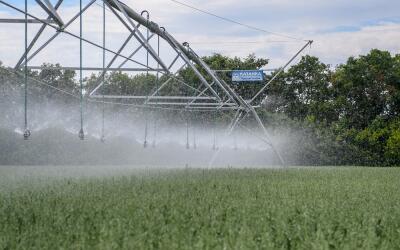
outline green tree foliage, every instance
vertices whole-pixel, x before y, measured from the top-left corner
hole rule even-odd
[[[327,65],[320,62],[318,58],[310,56],[304,56],[298,64],[292,67],[276,81],[271,85],[267,102],[267,107],[272,108],[272,111],[279,111],[286,114],[290,117],[298,120],[313,119],[317,121],[324,121],[331,122],[337,120],[337,115],[335,112],[332,97],[332,84],[330,81],[332,73]]]
[[[389,52],[377,50],[372,50],[368,55],[357,58],[350,58],[346,64],[340,66],[335,73],[333,81],[334,87],[336,107],[339,114],[345,120],[348,127],[354,127],[358,129],[362,129],[368,126],[372,121],[378,117],[394,117],[398,111],[398,104],[399,84],[400,78],[398,74],[399,69],[398,58],[391,56]]]
[[[399,55],[393,56],[387,51],[373,50],[367,55],[349,59],[346,64],[341,65],[334,70],[322,63],[316,57],[304,56],[299,63],[280,76],[269,88],[266,109],[270,112],[276,112],[281,113],[298,122],[296,126],[302,135],[301,144],[302,149],[298,156],[304,157],[297,161],[311,164],[318,163],[332,164],[399,165],[399,141],[398,136],[400,128],[399,117],[400,101],[400,70]]]

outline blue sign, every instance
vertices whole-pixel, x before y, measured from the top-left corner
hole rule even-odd
[[[264,81],[264,74],[262,70],[234,70],[236,71],[232,71],[232,81],[235,82],[249,82]]]

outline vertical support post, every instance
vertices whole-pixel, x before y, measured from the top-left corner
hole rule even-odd
[[[233,136],[234,144],[234,148],[233,148],[236,152],[238,150],[237,139],[236,131],[233,131]]]
[[[196,130],[195,126],[192,126],[193,141],[193,149],[197,150],[195,149],[197,149],[196,136]]]
[[[48,24],[42,24],[41,28],[38,31],[34,37],[31,41],[28,47],[27,46],[27,51],[22,55],[18,62],[15,66],[14,69],[19,69],[21,64],[23,63],[26,57],[25,58],[25,54],[30,52],[30,51],[33,47],[45,29],[47,25]],[[57,10],[60,6],[63,1],[64,0],[58,0],[54,8]],[[46,20],[51,20],[51,19],[50,15]]]
[[[270,143],[270,145],[275,154],[278,156],[280,162],[283,167],[286,167],[285,161],[284,160],[280,153],[275,146],[271,143],[270,136],[266,128],[260,118],[256,111],[252,106],[250,112],[252,113],[259,125],[261,129],[262,129],[265,136]]]
[[[103,42],[102,67],[103,73],[105,70],[105,51],[106,43],[105,39],[106,27],[106,20],[105,3],[103,0]],[[105,95],[104,87],[103,88],[102,91],[102,125],[101,138],[101,142],[105,143]],[[103,86],[104,86],[105,83],[105,74],[102,74],[102,78]]]
[[[153,138],[152,147],[155,148],[156,146],[157,129],[157,119],[155,114],[154,118],[154,122],[153,133]]]
[[[153,140],[152,147],[155,148],[156,146],[157,127],[157,114],[155,114],[154,119],[153,136]],[[160,55],[160,37],[161,36],[157,35],[157,52],[158,58]],[[159,86],[159,71],[157,71],[156,74],[156,87],[158,90]],[[157,61],[157,69],[159,68],[159,64]],[[156,100],[156,103],[158,103],[158,100]]]
[[[215,110],[213,116],[213,130],[212,128],[213,136],[213,148],[212,146],[213,151],[218,151],[219,148],[218,143],[217,126],[217,112],[219,111]]]
[[[28,47],[28,19],[27,21],[28,13],[27,15],[28,9],[28,2],[29,1],[25,0],[25,42],[24,55],[26,63],[25,62],[24,71],[24,140],[28,140],[31,134],[30,130],[28,128],[28,109],[27,111],[28,105],[28,65],[27,61]]]
[[[82,20],[82,0],[80,0],[80,17],[79,15],[80,21],[80,36],[79,34],[80,40],[80,70],[79,74],[80,74],[79,78],[80,84],[80,125],[79,138],[82,140],[84,140],[85,134],[84,136],[83,125],[83,72],[82,68],[83,64],[82,57],[82,27],[83,29]]]
[[[189,138],[189,119],[187,113],[186,115],[186,149],[190,149]]]
[[[229,136],[234,130],[240,122],[240,120],[243,114],[243,113],[239,108],[235,114],[225,133],[225,134]],[[223,145],[220,146],[222,147],[217,147],[213,148],[215,151],[209,162],[208,166],[210,169],[213,165],[215,161],[218,156]],[[216,137],[214,132],[214,146],[216,143]]]
[[[143,147],[146,148],[147,148],[148,142],[147,143],[148,128],[148,122],[147,115],[144,116],[146,116],[145,121],[145,131],[144,140]]]
[[[146,111],[145,118],[145,131],[144,144],[144,148],[147,148],[148,143],[147,139],[148,131],[148,115]],[[149,78],[149,51],[150,50],[146,49],[146,81],[144,82],[147,82]],[[146,14],[146,16],[147,24],[148,24],[150,16],[148,11],[144,10],[141,14],[142,15]],[[146,45],[149,41],[149,30],[147,26],[146,27]],[[148,100],[148,95],[147,98]]]

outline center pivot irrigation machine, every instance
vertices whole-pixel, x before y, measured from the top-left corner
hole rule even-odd
[[[84,4],[80,0],[79,11],[68,20],[62,15],[60,10],[63,0],[58,0],[54,5],[48,0],[36,0],[37,6],[29,12],[27,0],[24,9],[13,1],[0,1],[0,3],[25,16],[21,19],[1,19],[0,23],[19,23],[25,25],[25,45],[23,54],[14,67],[14,71],[21,75],[24,80],[25,92],[25,105],[24,138],[28,139],[31,133],[29,129],[27,110],[28,110],[28,70],[41,70],[39,65],[28,65],[32,60],[52,43],[56,43],[60,34],[79,40],[79,67],[60,67],[64,69],[79,71],[81,115],[79,137],[83,140],[85,136],[84,127],[83,105],[86,98],[102,102],[106,100],[134,100],[139,103],[135,107],[147,110],[161,108],[165,110],[172,109],[184,112],[217,112],[231,111],[230,114],[234,114],[226,131],[227,135],[231,135],[238,126],[245,126],[241,123],[247,118],[253,116],[263,133],[261,140],[270,146],[283,166],[285,162],[280,153],[271,142],[270,137],[256,110],[262,106],[266,99],[266,89],[307,46],[311,45],[312,41],[305,41],[305,45],[282,67],[276,71],[272,78],[250,99],[246,100],[241,96],[218,74],[218,70],[211,69],[204,61],[190,46],[187,42],[180,44],[166,29],[151,21],[148,12],[144,11],[140,14],[119,0],[89,0]],[[106,95],[101,93],[101,89],[106,85],[104,76],[110,71],[133,72],[140,72],[156,75],[157,81],[160,80],[160,75],[167,77],[165,81],[158,84],[156,89],[146,95]],[[102,34],[103,43],[98,43],[83,37],[84,25],[82,17],[91,7],[96,5],[102,8],[103,18],[99,20],[99,25],[103,25]],[[106,10],[119,20],[126,29],[128,35],[117,51],[106,46],[106,37],[109,33],[106,29]],[[91,67],[82,63],[83,44],[92,46],[103,51],[102,67]],[[186,95],[176,96],[162,95],[162,90],[173,80],[195,92],[195,95]],[[255,71],[239,71],[232,72],[233,81],[263,80],[263,72]],[[83,91],[83,71],[94,72],[101,72],[96,86],[87,92]],[[182,69],[191,69],[201,84],[195,87],[176,77]],[[40,27],[35,35],[28,42],[28,25],[39,25]],[[174,56],[167,57],[160,53],[161,43],[164,43],[163,48],[171,50]],[[143,63],[133,58],[140,52],[145,53],[145,63]],[[73,33],[69,27],[75,23],[79,23],[79,34]],[[47,18],[36,16],[38,6],[45,11]],[[137,43],[136,49],[130,50],[128,55],[124,53],[127,49],[127,44]],[[47,31],[47,36],[43,43],[37,44]],[[106,53],[112,55],[110,60],[106,61]],[[123,62],[116,66],[119,59]],[[217,150],[211,162],[216,158]],[[150,40],[157,37],[156,42]],[[128,63],[135,65],[127,67]],[[151,59],[154,65],[150,65]]]

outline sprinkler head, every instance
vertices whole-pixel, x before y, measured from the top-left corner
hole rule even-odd
[[[28,129],[27,128],[24,132],[23,136],[24,138],[24,140],[28,140],[31,135],[31,131]]]
[[[101,142],[104,143],[105,143],[105,136],[102,136],[100,139]]]
[[[82,128],[79,132],[79,136],[80,140],[84,140],[85,139],[85,135],[83,130]]]
[[[143,146],[145,148],[147,148],[148,144],[147,140],[146,142],[145,140]]]
[[[186,144],[186,149],[190,150],[188,149],[190,149],[190,145],[188,144]]]

